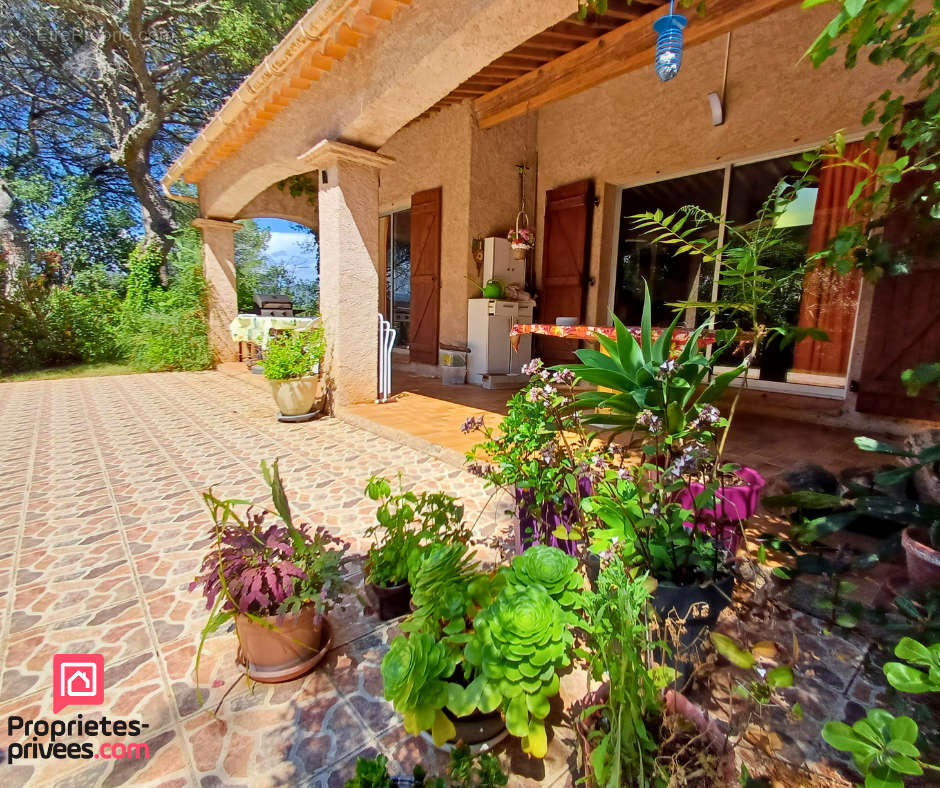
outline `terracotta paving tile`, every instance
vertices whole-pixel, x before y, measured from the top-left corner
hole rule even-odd
[[[348,539],[353,557],[368,549],[363,531],[374,521],[374,507],[361,493],[373,473],[396,477],[419,490],[443,490],[460,497],[479,537],[506,531],[505,502],[462,468],[462,454],[477,440],[458,431],[467,416],[484,411],[495,425],[511,392],[442,386],[436,381],[395,375],[411,392],[389,405],[362,406],[356,425],[328,417],[305,424],[279,424],[265,382],[227,371],[0,384],[0,719],[11,713],[51,719],[51,655],[59,652],[102,653],[106,661],[106,704],[80,710],[87,716],[141,717],[148,725],[149,761],[38,761],[3,767],[3,785],[166,785],[242,786],[283,785],[340,786],[354,770],[356,755],[383,752],[406,774],[418,758],[439,772],[448,759],[424,739],[407,735],[383,695],[379,668],[384,651],[399,629],[365,613],[354,594],[330,614],[336,634],[333,649],[311,675],[282,685],[236,683],[214,717],[213,710],[242,672],[235,663],[236,639],[225,628],[207,641],[200,662],[201,705],[197,697],[194,670],[199,633],[208,615],[200,594],[188,590],[207,546],[209,523],[200,492],[213,484],[217,495],[247,498],[265,505],[267,492],[259,473],[259,460],[278,458],[296,516]],[[772,473],[811,451],[833,463],[860,464],[848,433],[742,416],[740,435],[729,444],[736,458]],[[566,785],[571,734],[556,726],[548,759],[534,764],[513,746],[503,747],[503,759],[518,773],[511,785]],[[846,663],[832,668],[808,641],[801,670],[850,675],[857,668],[858,643],[845,641]],[[361,583],[361,564],[352,560],[347,571],[353,587]],[[403,443],[403,432],[426,443]]]

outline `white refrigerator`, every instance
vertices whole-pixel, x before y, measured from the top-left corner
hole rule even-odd
[[[468,300],[468,346],[470,350],[468,369],[468,383],[493,387],[518,384],[510,376],[521,375],[521,367],[531,360],[531,335],[521,335],[517,352],[512,349],[509,333],[513,323],[532,323],[534,303],[530,301],[514,301],[478,298]]]

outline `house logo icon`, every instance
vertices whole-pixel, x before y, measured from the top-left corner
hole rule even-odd
[[[69,705],[95,705],[103,703],[104,688],[103,683],[104,665],[103,654],[56,654],[53,659],[53,712],[57,713]]]

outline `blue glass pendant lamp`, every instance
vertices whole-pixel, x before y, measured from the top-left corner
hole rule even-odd
[[[680,14],[674,14],[674,0],[670,0],[669,14],[656,20],[653,25],[654,30],[658,35],[655,59],[655,70],[660,80],[664,82],[671,80],[678,74],[681,65],[683,44],[683,30],[688,21],[686,17]]]

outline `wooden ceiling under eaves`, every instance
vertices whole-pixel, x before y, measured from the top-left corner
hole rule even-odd
[[[514,49],[507,52],[457,87],[417,119],[423,118],[448,106],[480,97],[618,28],[668,4],[668,0],[608,0],[608,10],[603,14],[590,14],[583,21],[575,14],[536,35]]]

